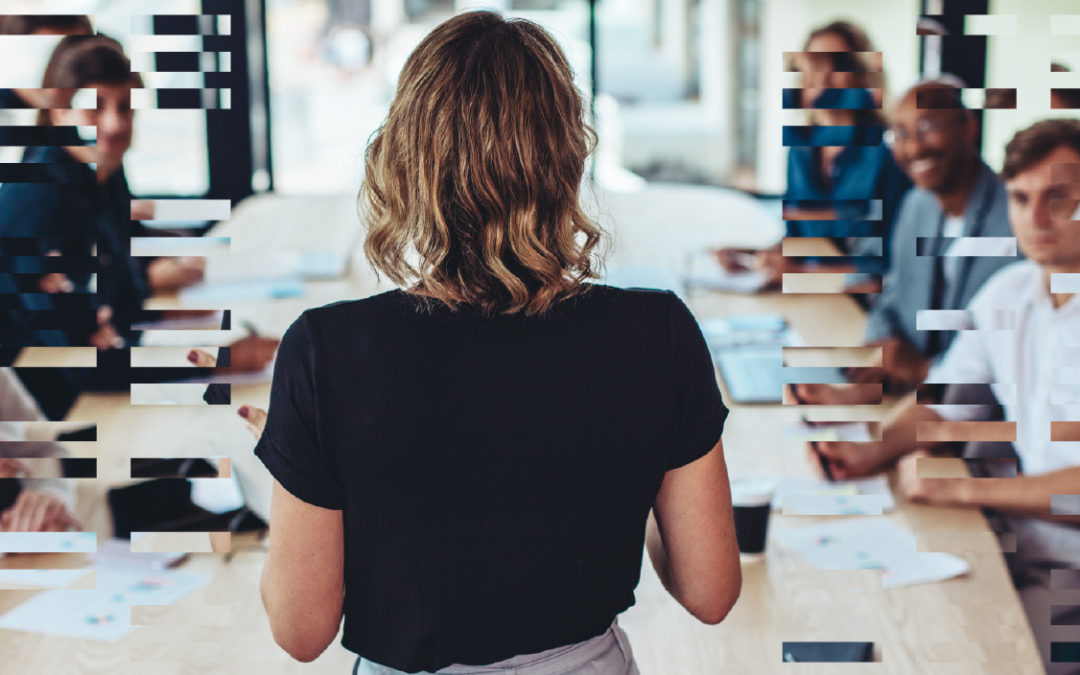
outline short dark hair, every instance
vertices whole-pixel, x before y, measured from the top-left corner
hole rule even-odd
[[[1016,133],[1006,146],[1004,163],[1000,176],[1007,181],[1022,173],[1041,161],[1057,148],[1062,146],[1069,147],[1080,155],[1080,120],[1069,118],[1057,118],[1040,121],[1027,128]]]
[[[87,15],[65,14],[58,15],[12,15],[0,16],[0,34],[13,35],[29,35],[41,30],[48,30],[60,33],[77,34],[89,34],[93,32],[91,21]]]
[[[135,88],[142,85],[141,75],[131,70],[131,63],[119,42],[103,34],[90,35],[73,35],[63,38],[55,48],[46,67],[41,87],[45,89],[74,90],[85,88],[91,84],[123,85],[130,84]],[[39,112],[38,124],[43,125],[51,124],[47,108]]]

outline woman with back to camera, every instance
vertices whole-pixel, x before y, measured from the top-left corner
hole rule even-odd
[[[532,23],[478,11],[449,19],[424,39],[405,63],[388,117],[368,148],[362,194],[370,227],[365,250],[372,265],[405,289],[307,311],[287,331],[279,350],[266,425],[255,451],[275,477],[268,554],[260,589],[277,643],[303,662],[317,658],[333,639],[344,615],[343,646],[359,654],[354,673],[464,672],[567,673],[637,673],[629,647],[614,619],[633,603],[644,543],[666,588],[694,616],[711,624],[723,620],[742,585],[721,436],[726,413],[706,346],[691,313],[672,293],[591,285],[600,230],[579,208],[579,185],[594,141],[565,56],[549,34]]]

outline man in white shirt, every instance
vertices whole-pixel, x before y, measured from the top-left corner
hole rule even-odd
[[[60,478],[34,477],[29,464],[19,459],[62,458],[67,454],[61,445],[53,442],[35,442],[26,440],[23,422],[41,421],[45,419],[33,398],[28,394],[11,368],[0,368],[0,480],[0,495],[0,531],[61,531],[77,524],[71,515],[73,492],[70,482]]]
[[[1080,119],[1044,120],[1017,134],[1008,145],[1002,176],[1005,181],[1012,229],[1027,260],[1013,263],[994,274],[967,306],[972,329],[959,331],[941,362],[930,372],[927,382],[958,384],[989,383],[1010,422],[1016,422],[1014,445],[1019,464],[1015,478],[921,478],[915,463],[937,444],[917,435],[919,424],[949,422],[969,424],[978,418],[982,407],[962,404],[927,406],[917,404],[914,394],[905,399],[883,425],[881,441],[872,443],[818,443],[815,462],[826,462],[835,478],[852,478],[882,470],[898,459],[899,486],[910,500],[932,504],[988,508],[1005,515],[1016,538],[1016,551],[1006,556],[1049,673],[1078,673],[1080,664],[1070,650],[1080,651],[1080,601],[1062,587],[1080,588],[1080,479],[1080,292],[1080,225],[1075,219],[1080,198]],[[997,433],[993,426],[974,427],[980,441]]]

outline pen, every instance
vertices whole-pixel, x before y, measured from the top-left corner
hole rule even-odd
[[[258,337],[259,333],[255,327],[250,321],[245,319],[241,322],[244,329],[249,333],[251,337]]]
[[[817,445],[817,441],[810,441],[809,444],[819,461],[821,468],[826,479],[830,482],[834,482],[834,477],[833,475],[827,459],[821,452]]]
[[[827,459],[818,447],[817,441],[811,440],[808,444],[818,460],[825,478],[831,482],[835,480]],[[805,402],[799,396],[794,386],[790,382],[787,385],[792,396],[796,402],[801,405]],[[805,415],[801,415],[801,421],[805,424],[812,426],[815,424],[809,421]]]

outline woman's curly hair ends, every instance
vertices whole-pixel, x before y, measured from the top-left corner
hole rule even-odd
[[[425,38],[406,61],[388,116],[368,147],[360,202],[369,229],[364,250],[373,267],[396,283],[455,307],[459,303],[475,306],[488,315],[503,313],[543,314],[558,301],[581,291],[583,282],[597,275],[593,252],[603,235],[599,226],[583,212],[578,200],[586,161],[597,140],[585,121],[583,97],[573,84],[573,72],[555,40],[536,23],[505,19],[491,12],[469,12],[444,22]]]

